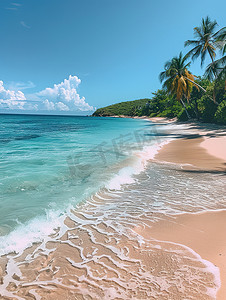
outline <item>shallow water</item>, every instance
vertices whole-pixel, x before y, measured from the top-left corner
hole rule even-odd
[[[146,126],[151,123],[143,120],[104,118],[48,116],[0,115],[0,236],[0,255],[15,250],[22,245],[16,242],[26,231],[26,239],[25,246],[34,241],[38,241],[44,235],[50,234],[59,224],[58,219],[70,208],[81,202],[107,184],[125,163],[133,168],[121,176],[122,183],[132,181],[131,175],[134,171],[132,153],[142,149],[145,143],[154,143],[156,135],[156,126]],[[116,184],[120,186],[118,179]],[[125,162],[129,159],[130,163]]]
[[[140,174],[135,176],[133,184],[121,186],[120,190],[103,189],[69,212],[65,216],[64,221],[56,234],[45,238],[41,244],[35,245],[30,249],[17,255],[9,255],[9,277],[5,276],[0,292],[6,299],[15,295],[21,299],[32,299],[33,295],[39,295],[43,299],[98,299],[215,299],[216,293],[220,285],[218,269],[211,263],[202,259],[197,253],[185,246],[173,243],[144,238],[136,232],[136,227],[151,226],[151,222],[156,222],[167,215],[173,219],[174,215],[183,212],[196,212],[209,209],[218,209],[217,200],[210,204],[213,194],[210,187],[219,188],[223,182],[220,176],[214,176],[211,181],[206,177],[200,180],[196,174],[187,175],[178,168],[169,169],[169,165],[161,165],[152,163]],[[181,189],[187,177],[196,190],[188,198]],[[221,194],[221,208],[226,207],[226,198]],[[152,192],[154,187],[161,182],[160,188],[156,194]],[[203,197],[204,185],[209,182],[210,186]],[[169,173],[172,181],[169,186]],[[220,192],[214,196],[220,197]],[[197,204],[197,198],[201,200]]]
[[[163,125],[155,125],[144,120],[87,118],[27,117],[4,117],[5,128],[14,121],[12,128],[25,123],[23,130],[9,136],[10,141],[3,141],[1,161],[3,197],[0,204],[7,210],[2,211],[1,227],[3,232],[7,227],[8,233],[0,238],[2,254],[17,251],[1,258],[0,265],[7,270],[3,275],[0,293],[4,299],[74,299],[214,299],[219,285],[219,271],[214,265],[202,259],[197,253],[185,246],[152,239],[145,239],[135,231],[137,227],[148,226],[167,216],[173,218],[175,214],[187,212],[196,212],[226,208],[225,177],[216,174],[189,172],[174,164],[160,164],[148,162],[165,142],[182,134],[187,126]],[[38,132],[36,137],[30,138],[33,133],[27,132],[30,127]],[[46,123],[41,135],[42,123]],[[38,243],[31,246],[34,241]],[[26,138],[22,139],[23,133]]]

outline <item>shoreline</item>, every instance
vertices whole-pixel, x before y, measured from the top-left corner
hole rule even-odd
[[[226,209],[220,209],[215,211],[205,211],[198,213],[188,213],[177,215],[173,220],[166,217],[165,220],[161,220],[150,228],[145,228],[141,234],[145,237],[150,237],[166,241],[182,244],[191,248],[203,258],[209,261],[220,269],[221,286],[217,293],[216,300],[224,300],[226,296],[226,238],[225,234],[226,228]],[[157,162],[166,162],[180,165],[183,170],[190,171],[196,171],[201,173],[206,172],[226,175],[226,136],[213,134],[213,137],[206,136],[205,132],[204,135],[194,139],[184,139],[174,140],[163,146],[153,159]]]
[[[216,300],[224,300],[226,293],[226,239],[225,235],[226,227],[226,210],[213,211],[209,211],[194,213],[177,214],[173,219],[168,217],[154,224],[150,227],[142,228],[142,232],[139,227],[135,228],[134,231],[146,238],[162,241],[174,243],[188,247],[201,256],[201,258],[208,261],[218,268],[220,272],[221,285],[217,293]]]
[[[83,299],[83,295],[91,295],[91,299],[98,299],[107,295],[117,297],[113,299],[131,298],[131,290],[138,299],[175,299],[183,299],[184,295],[188,295],[194,299],[213,299],[209,296],[208,291],[215,295],[218,284],[219,272],[215,265],[220,269],[222,286],[226,280],[224,270],[225,246],[221,244],[226,242],[223,235],[226,222],[226,209],[199,213],[166,213],[158,208],[158,202],[166,197],[182,207],[181,212],[186,211],[180,196],[174,197],[173,193],[176,182],[174,178],[170,184],[167,179],[161,188],[161,179],[154,185],[156,178],[151,179],[152,173],[148,173],[140,190],[133,186],[132,192],[146,191],[140,197],[133,193],[119,197],[124,193],[104,190],[93,195],[91,199],[70,211],[58,232],[48,237],[46,242],[36,244],[17,255],[11,254],[5,257],[10,258],[10,267],[12,271],[7,278],[6,273],[6,261],[2,260],[0,266],[0,280],[4,283],[0,290],[3,294],[3,299],[14,295],[37,295],[45,298],[59,300],[63,297]],[[177,137],[161,147],[158,153],[151,157],[149,152],[145,153],[145,160],[154,161],[155,165],[167,161],[166,157],[160,159],[156,157],[163,155],[170,157],[173,168],[178,170],[178,164],[185,171],[192,172],[224,174],[224,160],[209,153],[206,149],[210,145],[203,144],[209,137],[206,132],[186,126],[179,127],[169,125],[171,132],[166,131],[166,136],[172,134]],[[171,165],[166,164],[154,175],[165,176],[171,173]],[[156,192],[159,187],[163,191],[159,198],[149,197],[147,192]],[[155,120],[163,125],[169,123],[160,119]],[[226,295],[226,291],[221,288],[218,294]],[[9,285],[9,294],[2,291]],[[149,189],[144,182],[149,184],[153,188]],[[178,151],[183,154],[178,159]],[[189,152],[192,156],[188,164]],[[165,175],[160,170],[168,171]],[[179,183],[178,188],[184,188]],[[195,190],[201,196],[196,186]],[[168,191],[169,185],[173,190]],[[178,180],[182,177],[174,176]],[[187,192],[183,199],[187,199]],[[147,182],[148,174],[151,175]],[[215,141],[215,137],[210,140]]]
[[[142,117],[137,116],[133,116],[119,115],[114,115],[110,116],[99,116],[101,117],[118,118],[122,118],[137,119],[141,119],[151,121],[155,123],[163,123],[161,122],[167,123],[176,122],[177,120],[177,118],[172,118],[172,119],[164,117],[156,117],[140,116]]]
[[[220,151],[215,148],[216,139],[221,144],[226,145],[226,137],[221,137],[209,139],[201,136],[193,139],[178,139],[171,141],[160,150],[156,155],[154,159],[159,162],[166,162],[173,163],[186,166],[181,167],[188,170],[190,169],[194,169],[206,171],[219,171],[226,172],[226,152]]]

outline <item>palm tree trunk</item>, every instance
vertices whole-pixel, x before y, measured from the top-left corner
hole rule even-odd
[[[186,79],[195,85],[199,87],[202,91],[206,92],[206,90],[201,86],[197,83],[186,77],[185,76]]]
[[[191,118],[187,110],[186,106],[183,101],[182,99],[180,100],[184,108],[188,118],[189,120]]]
[[[215,88],[215,80],[214,82],[213,85],[214,83],[213,90],[213,99],[214,103],[216,103],[216,99]]]
[[[190,105],[193,109],[197,119],[198,121],[199,119],[198,106],[197,101],[195,98],[195,103],[194,107],[191,101]],[[189,98],[185,95],[187,102],[188,104],[189,102]]]
[[[206,90],[201,86],[197,83],[186,77],[185,78],[192,83],[197,86],[203,91],[206,93]],[[213,100],[209,95],[207,95],[211,100],[212,101],[216,104],[219,105],[219,103],[215,101],[214,102],[214,98]]]
[[[215,104],[216,102],[215,88],[215,83],[214,82],[213,91],[213,100]],[[212,72],[214,73],[215,81],[217,78],[217,76],[216,72]],[[214,61],[214,60],[212,56],[210,55],[212,62],[213,65]]]

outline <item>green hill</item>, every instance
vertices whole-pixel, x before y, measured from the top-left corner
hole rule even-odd
[[[128,101],[115,104],[101,108],[97,109],[93,114],[93,116],[118,116],[122,115],[129,116],[134,116],[138,115],[140,110],[142,110],[150,100],[150,99],[145,98],[147,99],[133,100],[135,101]]]

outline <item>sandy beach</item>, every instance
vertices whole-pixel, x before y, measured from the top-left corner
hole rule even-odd
[[[180,1],[83,1],[79,0],[59,1],[18,1],[0,0],[2,37],[1,42],[0,109],[0,300],[226,300],[226,28],[225,21],[226,1],[189,1],[185,7]]]
[[[0,258],[0,293],[3,300],[16,299],[46,299],[50,300],[73,299],[89,300],[96,299],[112,299],[116,300],[127,299],[175,300],[186,299],[208,300],[215,299],[223,300],[226,296],[226,212],[224,202],[219,198],[226,193],[225,188],[222,184],[226,171],[225,164],[226,158],[224,129],[204,130],[193,124],[182,128],[173,140],[161,148],[149,165],[146,173],[139,175],[139,183],[124,188],[123,192],[105,189],[101,190],[85,202],[70,211],[64,221],[63,226],[41,243],[34,244],[29,248],[17,254],[13,254]],[[221,182],[221,190],[215,190],[219,201],[214,206],[209,205],[213,191],[209,193],[206,185],[209,181],[207,176],[211,176],[212,183],[220,178]],[[157,118],[155,122],[178,126],[172,121]],[[202,212],[193,211],[194,202],[204,207]],[[201,185],[203,192],[195,182],[203,176],[205,181]],[[186,202],[192,192],[191,201]],[[152,177],[154,167],[156,176]],[[182,181],[182,186],[178,180]]]
[[[146,229],[141,233],[145,236],[151,236],[157,239],[179,243],[188,246],[198,253],[203,258],[215,264],[220,269],[221,287],[217,295],[217,299],[222,300],[226,298],[226,215],[226,210],[193,214],[185,214],[179,215],[173,220],[166,219],[156,224],[150,229]],[[226,176],[226,137],[222,135],[211,137],[202,137],[194,139],[189,139],[175,140],[165,146],[155,157],[156,160],[180,164],[186,170],[195,171],[200,172],[215,172]],[[226,193],[226,185],[223,192],[221,193]]]
[[[225,235],[226,229],[226,211],[219,211],[215,212],[209,212],[194,214],[185,214],[176,216],[174,219],[166,219],[156,224],[150,229],[146,229],[139,233],[146,237],[151,237],[159,240],[168,241],[185,245],[191,248],[203,258],[211,262],[220,269],[221,287],[217,295],[217,299],[221,300],[225,299],[226,291],[226,239]]]

